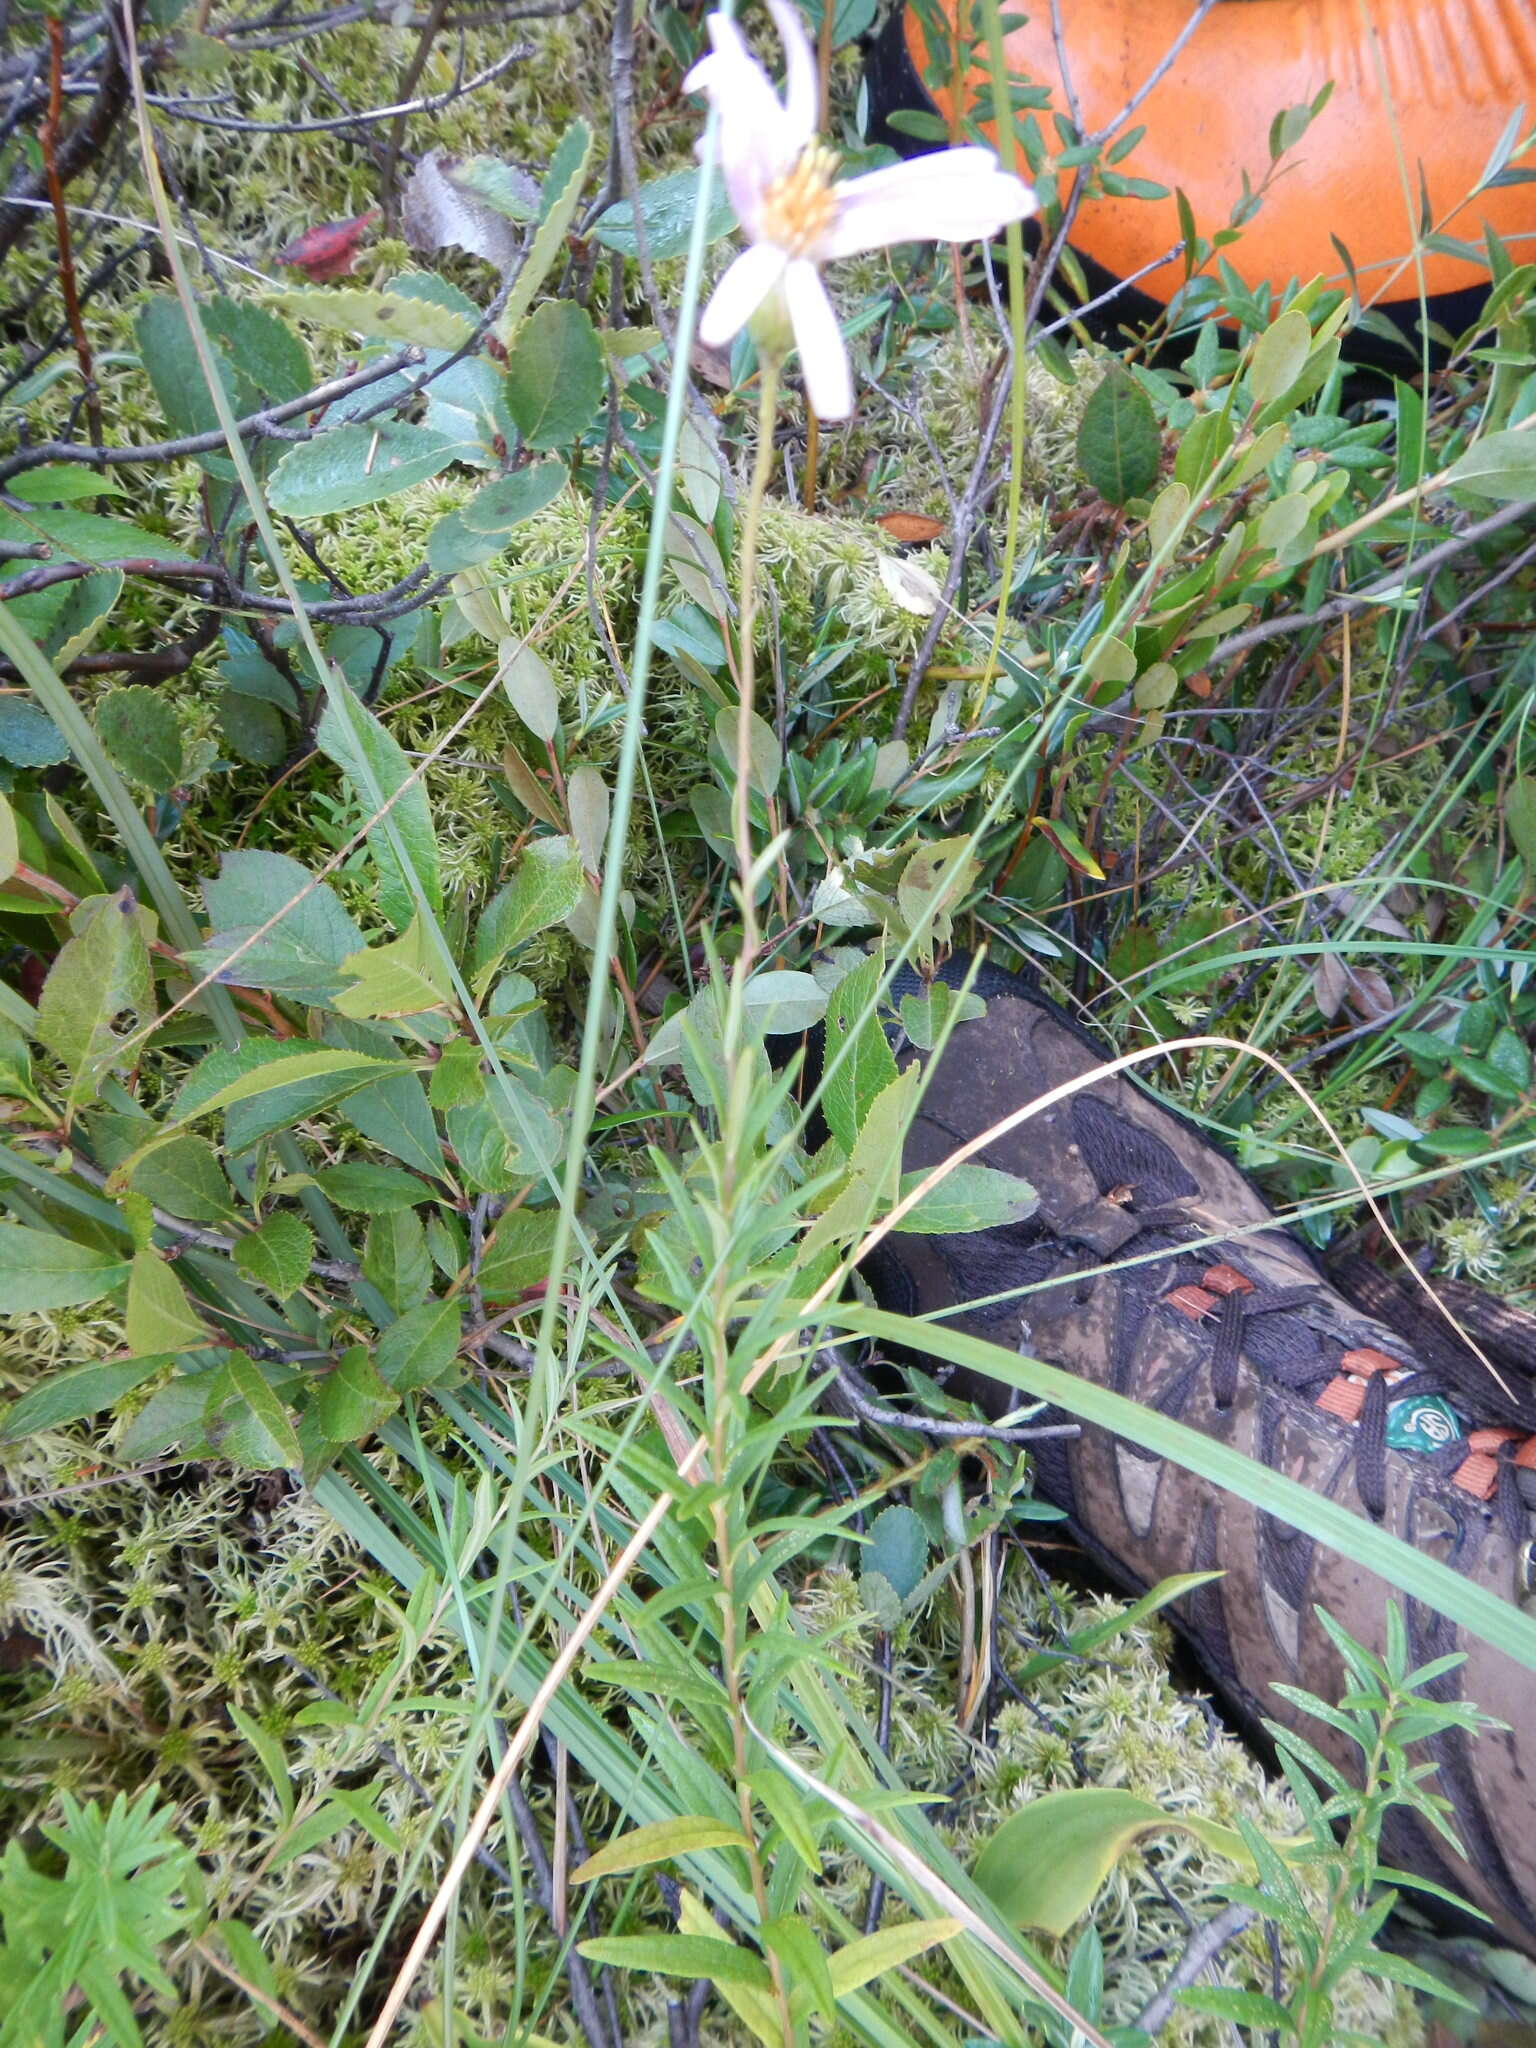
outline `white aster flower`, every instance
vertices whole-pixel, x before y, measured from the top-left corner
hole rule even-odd
[[[839,183],[837,156],[817,139],[818,80],[814,54],[793,0],[766,0],[786,47],[786,86],[782,101],[734,22],[717,12],[707,18],[712,51],[689,72],[685,87],[706,92],[717,114],[720,163],[731,201],[749,244],[722,276],[700,320],[700,338],[711,347],[724,346],[776,293],[799,352],[810,404],[824,420],[847,418],[855,405],[850,365],[836,315],[818,272],[826,262],[902,242],[988,239],[1037,208],[1033,191],[983,147],[957,147]]]

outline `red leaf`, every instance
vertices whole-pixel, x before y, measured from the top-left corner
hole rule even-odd
[[[360,244],[367,229],[379,219],[379,209],[374,209],[347,220],[321,223],[307,230],[278,252],[276,261],[304,272],[312,281],[320,282],[351,274]]]

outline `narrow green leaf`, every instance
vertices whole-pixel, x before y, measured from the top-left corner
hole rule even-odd
[[[963,1922],[947,1916],[892,1926],[849,1943],[831,1955],[829,1965],[832,1986],[837,1997],[844,1997],[880,1976],[907,1963],[934,1946],[955,1939],[963,1930]]]
[[[755,1954],[728,1940],[717,1941],[701,1936],[656,1933],[639,1936],[603,1937],[578,1944],[578,1951],[584,1959],[595,1964],[720,1983],[738,1984],[761,1990],[769,1990],[772,1981],[766,1964]]]
[[[621,1834],[586,1859],[570,1873],[572,1881],[581,1884],[718,1847],[748,1848],[748,1843],[739,1828],[705,1816],[681,1816],[675,1819],[649,1824]]]

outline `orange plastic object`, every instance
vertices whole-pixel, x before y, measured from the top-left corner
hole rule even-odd
[[[1536,1436],[1527,1436],[1515,1454],[1513,1462],[1516,1468],[1523,1470],[1536,1469]]]
[[[1498,1463],[1495,1457],[1485,1452],[1473,1452],[1465,1459],[1452,1476],[1454,1484],[1485,1503],[1492,1498],[1497,1487]]]
[[[1469,1451],[1482,1453],[1495,1452],[1506,1443],[1519,1440],[1523,1433],[1517,1429],[1503,1426],[1488,1426],[1472,1430],[1467,1439]]]
[[[1352,1424],[1357,1421],[1363,1407],[1366,1389],[1358,1380],[1341,1377],[1330,1381],[1316,1400],[1317,1407],[1341,1420]]]
[[[1379,1373],[1399,1372],[1403,1370],[1402,1362],[1373,1347],[1362,1347],[1345,1352],[1339,1362],[1341,1371],[1367,1378]]]
[[[1225,1297],[1254,1291],[1254,1282],[1232,1266],[1225,1264],[1211,1266],[1203,1275],[1201,1285],[1206,1291]]]
[[[1144,123],[1148,132],[1116,169],[1167,186],[1168,200],[1100,199],[1085,203],[1072,230],[1073,246],[1118,278],[1128,278],[1182,240],[1174,189],[1186,192],[1200,236],[1225,228],[1247,177],[1256,188],[1269,168],[1268,135],[1275,115],[1312,100],[1331,79],[1333,96],[1273,180],[1258,213],[1223,254],[1251,287],[1267,280],[1276,291],[1315,275],[1346,282],[1333,234],[1350,252],[1363,298],[1376,305],[1417,298],[1420,281],[1411,254],[1422,170],[1436,232],[1478,245],[1485,225],[1505,239],[1516,262],[1536,259],[1536,183],[1496,187],[1468,199],[1517,105],[1536,106],[1536,8],[1527,0],[1224,0],[1209,13],[1125,127]],[[1059,13],[1063,50],[1083,129],[1090,133],[1114,120],[1156,70],[1191,17],[1191,0],[1067,0],[1058,7],[1032,0],[1028,21],[1005,39],[1011,69],[1052,89],[1055,108],[1068,111],[1053,33],[1053,11]],[[1424,290],[1431,296],[1486,284],[1486,273],[1458,257],[1431,251],[1423,257]],[[1137,288],[1165,305],[1185,279],[1181,256],[1137,279]],[[909,6],[905,22],[908,50],[919,76],[926,76],[923,34]],[[946,22],[969,21],[971,0],[942,0]],[[989,91],[983,48],[965,97]],[[953,119],[947,87],[938,94],[941,113]]]
[[[1218,1297],[1193,1284],[1184,1284],[1173,1289],[1165,1299],[1166,1304],[1195,1321],[1201,1321],[1212,1311],[1218,1307]]]

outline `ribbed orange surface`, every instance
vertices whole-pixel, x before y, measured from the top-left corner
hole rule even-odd
[[[1134,117],[1148,133],[1119,169],[1187,193],[1201,234],[1226,226],[1245,174],[1257,186],[1268,168],[1267,133],[1277,112],[1312,99],[1331,78],[1334,94],[1227,257],[1249,284],[1344,276],[1332,234],[1348,248],[1364,295],[1378,304],[1416,298],[1421,285],[1412,253],[1422,171],[1437,231],[1479,244],[1485,224],[1506,239],[1516,260],[1536,260],[1536,184],[1502,187],[1469,197],[1514,108],[1523,102],[1536,123],[1536,0],[1250,0],[1215,7]],[[1066,65],[1085,127],[1091,133],[1115,117],[1155,69],[1190,17],[1191,0],[1058,0]],[[1083,206],[1073,243],[1117,276],[1128,276],[1180,241],[1177,211],[1168,201],[1097,200]],[[1007,38],[1011,67],[1056,90],[1058,107],[1066,108],[1048,0],[1029,0],[1031,19]],[[1422,256],[1423,288],[1432,295],[1480,282],[1478,268],[1443,253]],[[1165,303],[1183,280],[1182,260],[1162,265],[1138,285]],[[920,31],[909,8],[907,40],[920,74],[926,61]],[[942,0],[947,16],[969,18],[970,0]]]

